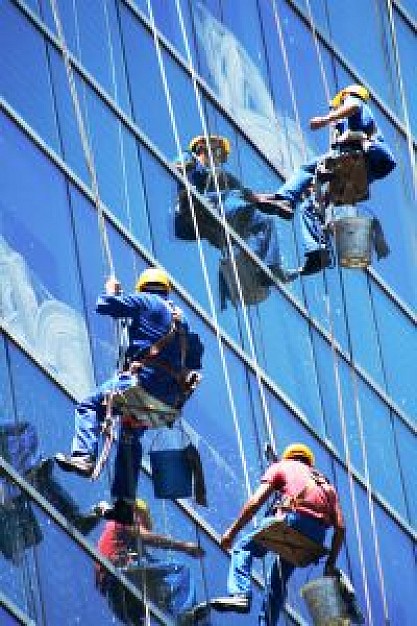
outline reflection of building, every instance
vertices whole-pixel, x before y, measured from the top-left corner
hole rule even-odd
[[[141,268],[155,259],[169,271],[181,293],[181,304],[198,327],[206,346],[204,379],[184,415],[198,435],[207,481],[208,509],[162,505],[156,522],[182,538],[200,532],[208,556],[195,567],[198,600],[223,592],[228,562],[216,541],[262,472],[264,440],[272,433],[280,448],[293,439],[305,439],[340,490],[350,529],[341,565],[349,572],[370,623],[409,626],[414,623],[416,515],[414,458],[416,437],[415,355],[416,351],[416,214],[408,148],[416,149],[417,119],[413,94],[416,32],[413,4],[405,0],[392,3],[394,23],[381,3],[362,3],[360,17],[355,3],[341,3],[263,2],[142,2],[130,0],[100,0],[93,2],[58,2],[70,52],[83,114],[89,133],[116,271],[127,290]],[[7,0],[0,4],[0,85],[0,184],[2,205],[26,227],[25,235],[0,213],[0,252],[2,331],[1,402],[9,416],[41,426],[43,450],[60,450],[72,432],[71,395],[82,395],[92,384],[89,344],[100,381],[114,365],[107,355],[115,340],[112,327],[93,313],[94,301],[104,279],[100,236],[80,139],[49,1]],[[393,253],[366,273],[336,269],[272,290],[267,300],[248,309],[246,319],[240,307],[220,311],[217,288],[218,252],[205,241],[200,249],[169,237],[169,213],[179,180],[169,164],[178,150],[173,126],[182,140],[203,133],[202,111],[210,131],[231,138],[230,167],[246,187],[271,191],[301,157],[303,149],[297,118],[306,131],[308,117],[326,107],[323,69],[330,92],[361,79],[370,88],[378,120],[398,159],[397,171],[373,190],[370,204],[382,222]],[[79,622],[111,624],[111,615],[93,589],[91,555],[45,513],[42,542],[34,548],[37,568],[0,562],[0,589],[23,611],[48,624]],[[108,487],[105,474],[100,483],[88,484],[72,477],[65,486],[85,506],[101,498]],[[286,263],[297,262],[297,229],[283,222],[280,235]],[[306,575],[301,571],[291,584],[288,608],[296,624],[306,612],[297,592]],[[193,83],[178,11],[191,11],[181,16],[198,79]],[[309,148],[326,149],[328,136],[306,134]],[[142,12],[150,10],[162,37],[157,55],[151,24]],[[252,618],[230,616],[230,626],[253,623]],[[396,98],[403,88],[407,110]],[[304,7],[311,4],[315,29]],[[145,475],[139,489],[151,491]],[[218,347],[217,322],[224,355]],[[411,136],[402,120],[409,118]]]

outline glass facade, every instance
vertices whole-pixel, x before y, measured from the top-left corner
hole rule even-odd
[[[29,438],[36,463],[70,447],[74,405],[114,371],[118,349],[113,324],[95,313],[95,302],[109,272],[108,244],[116,275],[128,290],[141,270],[157,262],[172,276],[175,298],[204,342],[203,381],[183,410],[183,420],[202,457],[209,506],[156,499],[149,474],[149,454],[155,433],[147,433],[138,495],[149,502],[156,530],[184,541],[198,541],[206,552],[202,560],[180,555],[195,581],[197,602],[225,593],[229,558],[218,542],[265,470],[264,444],[270,437],[281,451],[291,441],[302,440],[314,449],[318,467],[336,483],[346,519],[347,536],[339,564],[351,577],[369,625],[413,626],[417,591],[415,470],[417,404],[414,365],[417,348],[417,180],[416,167],[417,107],[415,97],[416,10],[413,0],[366,0],[338,3],[327,0],[77,0],[3,0],[0,4],[0,362],[0,420],[2,471],[0,494],[0,560],[1,624],[123,624],[96,588],[94,576],[100,525],[84,536],[77,529],[77,515],[109,495],[109,473],[90,483],[47,464],[48,486],[33,481],[24,466],[11,468],[6,434],[16,430]],[[352,82],[366,85],[378,126],[395,154],[397,166],[390,176],[373,184],[364,208],[381,221],[391,253],[362,271],[335,266],[287,284],[275,280],[260,290],[221,294],[218,270],[231,250],[268,279],[268,266],[251,251],[251,239],[222,219],[222,204],[212,219],[228,245],[218,247],[204,237],[194,242],[178,239],[174,226],[178,190],[185,181],[173,162],[195,136],[211,133],[228,137],[231,149],[226,168],[247,189],[272,193],[305,159],[328,150],[328,132],[309,130],[309,118],[327,111],[328,97]],[[289,221],[270,215],[284,268],[301,265],[303,256],[299,215]],[[278,624],[303,624],[309,619],[298,589],[323,571],[320,565],[297,570],[290,582],[287,606]],[[260,563],[255,572],[252,615],[229,614],[229,625],[254,624],[262,599],[264,569]],[[151,604],[147,624],[174,623]],[[63,30],[70,68],[66,67],[56,17]],[[207,623],[220,626],[225,618],[213,611]],[[192,198],[210,211],[208,203],[191,189]],[[100,201],[99,211],[91,172],[96,178]]]

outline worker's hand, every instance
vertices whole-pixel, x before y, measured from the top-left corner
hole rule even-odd
[[[324,127],[328,124],[328,120],[326,116],[318,116],[311,118],[309,123],[312,130],[320,129],[320,128]]]
[[[206,554],[205,553],[204,549],[197,545],[193,543],[189,543],[191,544],[187,544],[185,552],[191,556],[195,558],[199,558],[204,556]]]
[[[220,544],[223,549],[227,550],[231,549],[232,544],[233,540],[233,536],[231,535],[230,530],[227,530],[223,535],[220,540]]]
[[[121,284],[115,276],[110,276],[107,280],[105,284],[105,288],[107,296],[108,295],[119,295],[121,292]]]
[[[181,321],[183,317],[183,312],[181,308],[177,306],[174,306],[172,313],[172,318],[174,322],[181,322]]]

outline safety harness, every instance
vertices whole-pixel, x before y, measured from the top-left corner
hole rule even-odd
[[[175,408],[179,409],[194,391],[201,380],[201,376],[199,372],[186,368],[186,359],[188,348],[188,342],[186,332],[180,323],[181,317],[180,309],[171,302],[168,302],[172,311],[172,319],[170,327],[167,332],[148,348],[146,352],[127,361],[127,373],[135,375],[143,367],[149,364],[168,373],[169,376],[174,379],[181,391],[178,399],[174,404]],[[173,341],[177,334],[179,338],[180,350],[180,369],[178,370],[172,367],[170,363],[159,358],[160,352]]]
[[[305,484],[296,494],[287,494],[284,498],[278,499],[280,494],[270,508],[272,514],[279,518],[284,518],[287,512],[296,512],[304,504],[306,495],[312,488],[316,486],[320,488],[324,494],[327,502],[329,502],[329,498],[326,486],[330,486],[330,484],[326,477],[317,470],[310,468],[310,475]]]
[[[151,420],[160,426],[158,416],[166,413],[168,418],[166,425],[173,424],[180,409],[196,388],[201,380],[201,373],[186,368],[186,359],[188,347],[187,337],[184,329],[181,325],[181,311],[172,302],[168,302],[172,312],[172,321],[168,331],[150,346],[144,354],[131,359],[126,358],[120,373],[124,374],[137,375],[140,369],[148,364],[165,371],[175,380],[180,389],[180,394],[172,408],[156,400],[141,387],[138,381],[135,387],[137,392],[135,393],[136,411],[130,410],[129,412],[129,403],[124,403],[123,392],[111,392],[105,397],[106,415],[101,427],[101,432],[104,437],[104,444],[92,475],[92,480],[97,480],[109,456],[112,445],[116,438],[117,428],[119,418],[118,414],[113,412],[114,408],[120,411],[122,424],[126,428],[142,428],[146,427],[145,421],[138,418],[135,411],[143,412],[143,417],[154,414],[156,418]],[[176,335],[179,335],[180,351],[180,369],[176,370],[167,362],[158,358],[163,349],[173,341]]]

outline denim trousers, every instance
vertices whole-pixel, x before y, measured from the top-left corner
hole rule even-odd
[[[228,594],[233,595],[238,594],[251,597],[251,577],[253,558],[264,558],[269,550],[252,539],[256,533],[270,523],[271,517],[267,516],[261,522],[257,529],[249,533],[237,542],[233,546],[228,578]],[[275,626],[278,620],[280,612],[285,601],[287,584],[295,566],[283,559],[276,559],[269,571],[262,611],[262,616],[266,622],[267,626]],[[326,528],[319,520],[296,512],[289,512],[285,519],[287,525],[296,529],[318,543],[324,543]]]
[[[295,171],[289,179],[280,187],[276,193],[280,198],[285,199],[296,205],[302,198],[303,194],[312,183],[317,164],[324,156],[319,156],[312,159]],[[385,177],[395,168],[396,164],[394,158],[385,141],[381,140],[374,140],[364,154],[367,169],[368,183],[370,184],[374,181]]]
[[[107,394],[113,391],[120,391],[137,385],[137,378],[128,374],[118,374],[99,387],[95,393],[78,404],[75,410],[75,432],[72,444],[72,453],[87,454],[97,458],[100,427],[105,417],[106,410],[103,402]],[[142,458],[142,448],[141,437],[145,428],[129,428],[121,425],[118,432],[117,447],[114,468],[114,473],[111,486],[111,494],[113,499],[123,499],[133,502],[136,496],[136,491]]]

